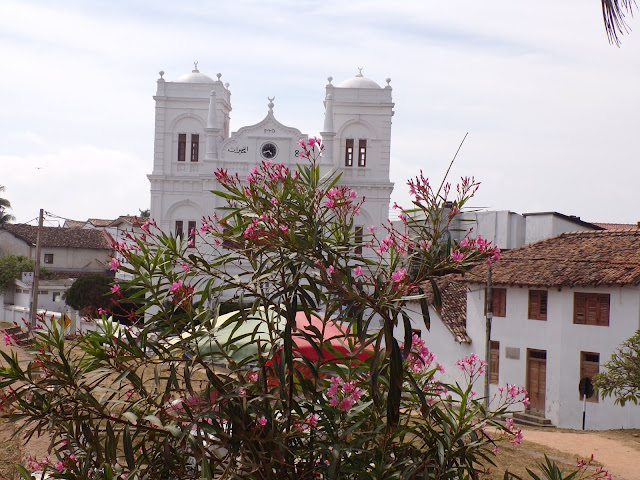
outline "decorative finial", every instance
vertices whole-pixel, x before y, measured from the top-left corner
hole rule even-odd
[[[220,80],[222,75],[221,73],[217,73],[216,76],[219,82],[220,81],[222,80]]]
[[[198,66],[198,61],[195,61],[194,64],[194,71],[193,69],[192,73],[199,73]]]
[[[161,70],[159,73],[161,79],[163,79],[163,76],[165,72]]]
[[[330,85],[331,85],[331,83],[333,79],[332,75],[331,77],[330,75],[327,79]]]
[[[273,101],[275,100],[275,97],[267,97],[269,101],[268,108],[269,106],[269,113],[273,113],[273,109],[274,105]]]
[[[385,80],[387,84],[387,86],[390,86],[391,78],[386,78],[386,80]]]
[[[224,85],[227,90],[229,89],[230,83],[228,82],[227,81]]]
[[[359,71],[359,73],[355,76],[359,77],[363,77],[362,73],[363,67],[357,67]]]

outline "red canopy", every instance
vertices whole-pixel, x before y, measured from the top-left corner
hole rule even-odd
[[[319,344],[321,339],[335,350],[347,355],[358,348],[358,343],[354,347],[351,351],[347,340],[346,328],[342,326],[330,319],[325,322],[320,318],[312,315],[309,320],[303,310],[296,314],[296,324],[298,331],[293,333],[293,339],[296,345],[294,350],[299,355],[307,358],[312,361],[318,360],[318,352],[311,344],[302,332],[309,334],[312,338],[315,344]],[[371,356],[371,352],[365,350],[354,356],[359,360],[365,360]],[[325,359],[332,359],[337,356],[326,348],[322,348],[322,352]],[[316,328],[321,334],[320,338],[315,330]],[[353,336],[349,340],[354,341]]]

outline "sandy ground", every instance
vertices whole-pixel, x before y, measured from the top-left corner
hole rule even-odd
[[[554,429],[536,430],[523,430],[524,440],[522,445],[526,447],[526,442],[531,442],[546,446],[587,459],[593,454],[595,460],[601,464],[611,473],[614,480],[640,480],[640,439],[636,442],[632,442],[607,438],[605,433],[593,431],[580,432],[559,431]]]
[[[568,431],[552,429],[523,429],[524,436],[523,447],[530,442],[556,449],[566,453],[584,458],[588,458],[593,454],[596,461],[605,466],[612,475],[613,480],[640,480],[640,438],[634,438],[630,435],[619,435],[617,439],[607,438],[607,433],[590,431]],[[50,439],[46,435],[38,438],[33,438],[22,448],[22,452],[25,457],[30,455],[42,459],[47,456]],[[0,429],[0,445],[4,443],[11,432],[7,429]],[[29,355],[20,349],[12,347],[17,353],[20,360],[28,361]],[[7,352],[11,349],[0,342],[0,350]]]

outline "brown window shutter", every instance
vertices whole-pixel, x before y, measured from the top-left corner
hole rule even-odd
[[[185,161],[186,147],[186,134],[179,134],[178,137],[178,161],[183,162]]]
[[[191,137],[191,162],[198,162],[199,154],[199,134],[192,134]]]
[[[349,167],[353,166],[354,144],[354,139],[346,139],[345,158],[345,166]]]
[[[574,295],[574,324],[586,324],[586,294],[577,292]]]
[[[360,139],[359,142],[358,167],[365,167],[366,165],[367,140],[365,139]]]
[[[603,294],[599,296],[599,312],[598,325],[607,326],[609,325],[610,298],[609,294]]]

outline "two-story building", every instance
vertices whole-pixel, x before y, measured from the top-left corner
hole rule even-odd
[[[530,394],[530,410],[545,416],[557,427],[581,428],[583,403],[579,390],[580,381],[597,373],[620,345],[640,328],[640,229],[623,231],[611,230],[568,232],[505,252],[499,262],[492,265],[493,316],[490,343],[491,369],[489,373],[492,395],[497,393],[497,388],[508,383],[525,386]],[[461,380],[454,361],[473,352],[485,357],[487,266],[482,265],[473,269],[455,283],[443,280],[443,304],[441,309],[432,309],[432,320],[428,330],[416,311],[413,325],[446,368],[449,380]],[[596,394],[586,402],[586,427],[590,429],[640,428],[640,407],[632,405],[617,406],[611,398],[602,399]]]

